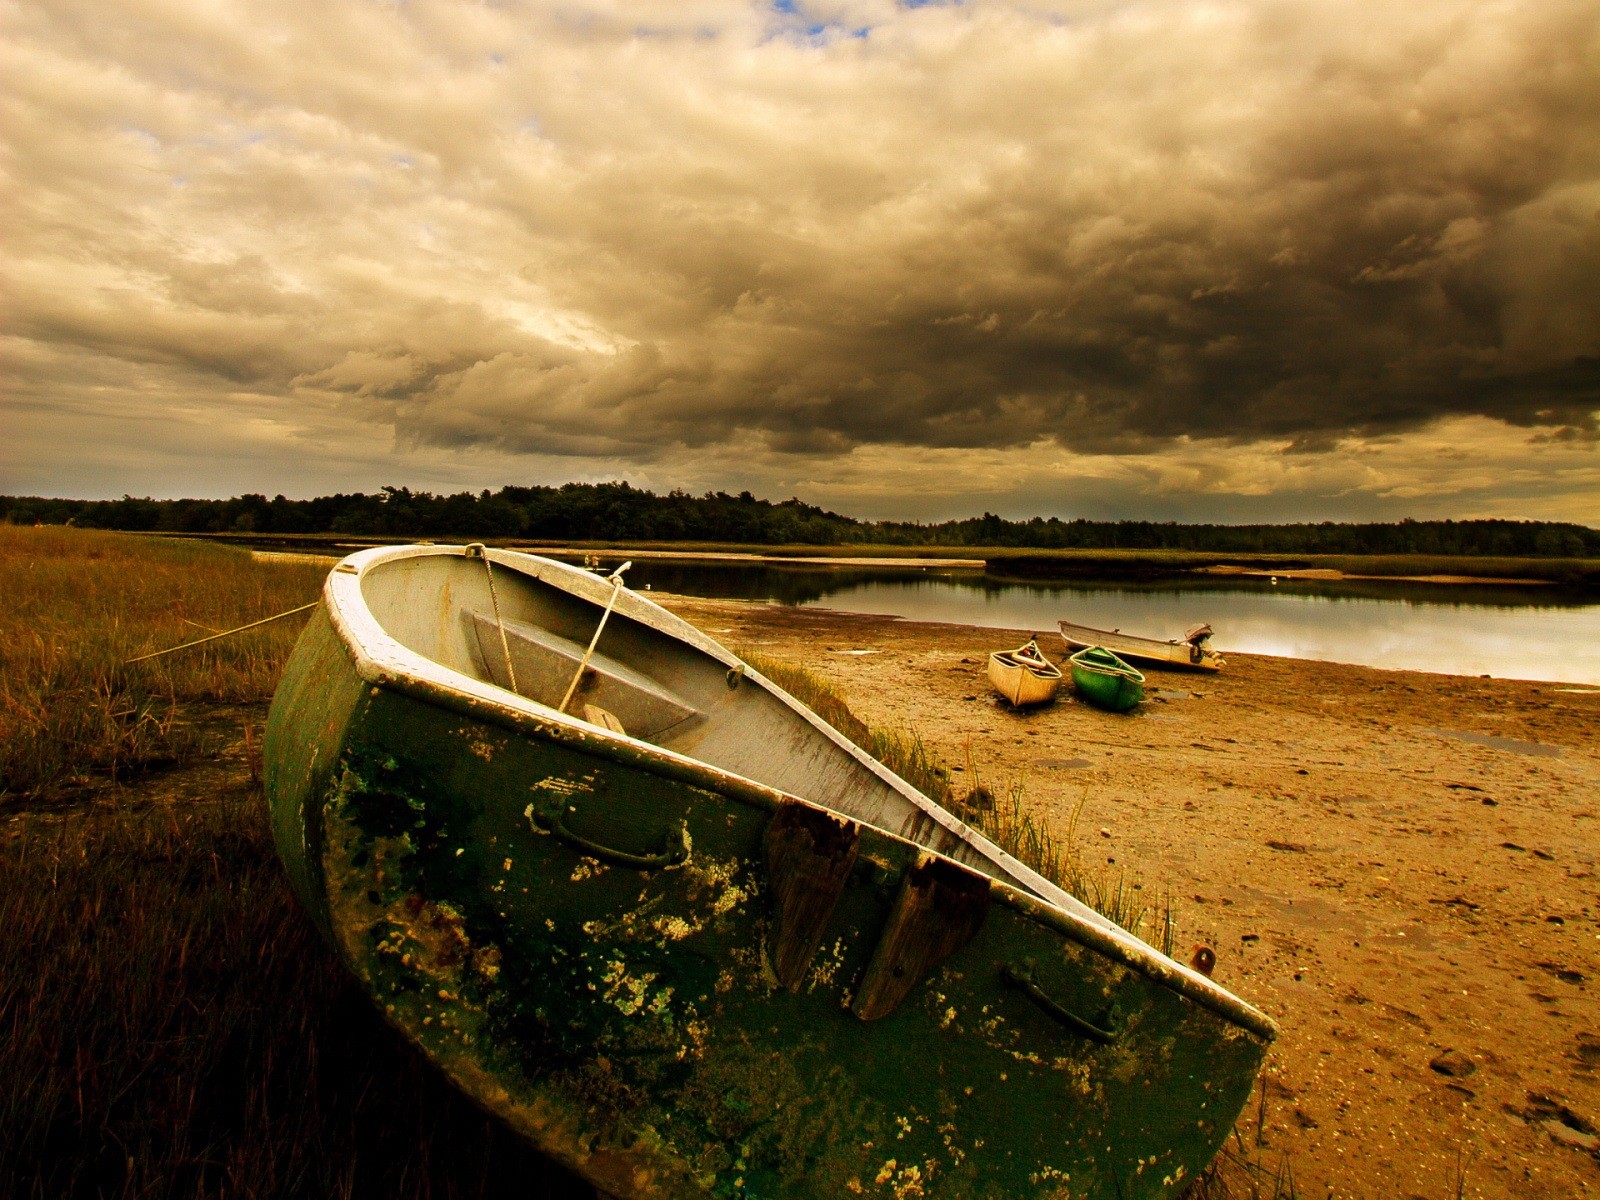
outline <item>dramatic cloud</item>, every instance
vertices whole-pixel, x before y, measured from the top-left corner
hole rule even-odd
[[[7,4],[4,46],[6,419],[30,459],[5,468],[15,481],[78,480],[86,452],[119,491],[156,455],[183,486],[183,461],[260,462],[307,482],[404,464],[467,483],[621,474],[662,485],[764,481],[813,499],[907,512],[936,477],[1027,461],[1005,481],[947,491],[1058,512],[1094,478],[1134,512],[1233,513],[1221,497],[1276,497],[1356,509],[1586,516],[1600,409],[1600,25],[1591,0],[1177,3],[1172,0],[903,6],[886,3],[523,3],[165,0]],[[1488,482],[1434,452],[1446,430],[1471,430],[1478,461],[1504,467]],[[65,429],[116,431],[105,446],[50,445]]]

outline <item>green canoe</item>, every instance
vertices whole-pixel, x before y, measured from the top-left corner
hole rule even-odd
[[[1143,701],[1145,676],[1113,653],[1101,647],[1090,647],[1071,656],[1069,660],[1075,689],[1084,699],[1095,706],[1114,712],[1126,712]]]
[[[336,566],[274,698],[266,740],[266,783],[277,842],[298,894],[385,1016],[469,1095],[611,1196],[769,1200],[1176,1197],[1216,1154],[1249,1094],[1275,1027],[1263,1014],[1092,912],[933,804],[710,639],[640,596],[563,563],[479,547],[418,546],[364,550]],[[584,657],[609,602],[615,605],[592,657]]]

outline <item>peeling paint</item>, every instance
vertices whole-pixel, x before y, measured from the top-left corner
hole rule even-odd
[[[799,994],[778,989],[763,947],[769,929],[760,845],[767,811],[660,779],[602,777],[582,755],[508,737],[489,760],[469,749],[474,732],[407,698],[361,693],[336,773],[318,794],[273,798],[314,816],[292,831],[314,856],[333,937],[389,1018],[463,1087],[557,1158],[623,1200],[828,1200],[865,1193],[892,1200],[1172,1199],[1214,1149],[1250,1088],[1261,1041],[1149,978],[1059,935],[1019,906],[995,906],[979,938],[885,1020],[866,1027],[843,1007],[871,955],[888,906],[882,881],[898,878],[911,851],[870,828],[862,839],[884,880],[862,871],[850,884]],[[695,852],[679,867],[649,871],[602,866],[536,826],[542,806],[578,798],[586,831],[631,849],[667,823],[685,819]],[[1037,958],[1041,988],[1074,1012],[1116,1006],[1124,1038],[1109,1048],[1087,1043],[998,979],[1000,966]]]

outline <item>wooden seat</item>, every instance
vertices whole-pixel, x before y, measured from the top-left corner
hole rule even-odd
[[[620,720],[612,713],[605,709],[593,704],[584,704],[583,709],[584,719],[590,723],[607,729],[612,732],[626,736],[626,730]]]
[[[529,622],[508,618],[504,620],[505,646],[500,641],[500,628],[492,614],[469,610],[465,615],[476,640],[479,656],[490,681],[510,691],[510,676],[505,668],[508,649],[519,694],[552,707],[560,703],[588,647]],[[596,724],[643,739],[652,739],[699,716],[698,710],[660,683],[597,649],[590,660],[567,708]],[[608,716],[615,726],[586,717],[589,706]]]

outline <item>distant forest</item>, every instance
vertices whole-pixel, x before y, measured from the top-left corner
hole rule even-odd
[[[710,542],[756,544],[974,546],[1038,549],[1181,550],[1224,553],[1309,554],[1391,554],[1520,557],[1600,557],[1600,530],[1569,523],[1493,520],[1229,525],[1043,518],[1015,522],[993,515],[935,523],[862,521],[792,499],[774,503],[746,493],[658,494],[620,483],[505,488],[444,495],[386,486],[377,494],[341,494],[300,501],[252,494],[225,500],[124,498],[107,502],[0,496],[0,522],[66,524],[113,530],[206,533],[339,534],[386,537],[459,537],[598,542]]]

